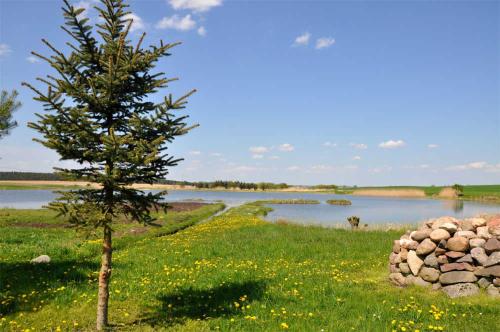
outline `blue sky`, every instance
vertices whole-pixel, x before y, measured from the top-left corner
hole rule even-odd
[[[173,55],[160,63],[158,69],[180,79],[165,90],[178,95],[195,87],[200,91],[191,98],[187,111],[193,122],[202,126],[173,143],[171,153],[186,160],[171,171],[170,179],[194,180],[235,179],[246,181],[268,181],[298,184],[334,183],[363,185],[481,183],[500,183],[500,28],[499,2],[465,1],[366,1],[288,1],[151,0],[130,2],[135,21],[133,39],[146,30],[148,43],[182,41],[182,45],[173,50]],[[36,134],[25,126],[42,107],[33,101],[31,92],[19,86],[22,81],[34,82],[34,77],[49,73],[48,66],[29,57],[31,49],[48,54],[39,39],[46,38],[62,49],[68,37],[58,28],[62,22],[61,1],[24,1],[0,0],[0,88],[19,90],[23,107],[14,115],[20,126],[0,142],[0,170],[50,171],[53,166],[69,164],[58,162],[58,156],[30,140]],[[74,1],[77,6],[92,7],[94,0]],[[91,9],[87,15],[95,24],[97,16]]]

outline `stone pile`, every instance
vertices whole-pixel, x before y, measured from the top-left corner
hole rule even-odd
[[[406,233],[398,240],[394,241],[392,253],[390,255],[390,281],[399,286],[415,285],[430,287],[434,290],[442,290],[451,297],[457,297],[478,294],[480,288],[484,288],[489,295],[498,297],[500,286],[500,215],[491,217],[479,217],[460,220],[450,217],[443,217],[426,221],[418,230]]]

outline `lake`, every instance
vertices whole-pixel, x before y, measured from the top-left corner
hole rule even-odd
[[[274,210],[265,218],[271,221],[281,219],[308,224],[333,225],[341,224],[345,226],[347,217],[354,215],[361,217],[361,224],[384,224],[388,223],[413,224],[431,218],[442,216],[453,216],[458,218],[471,217],[481,213],[500,213],[500,205],[476,202],[417,198],[369,197],[358,196],[308,193],[262,192],[235,192],[213,191],[172,191],[166,197],[167,201],[201,200],[212,202],[220,200],[230,207],[257,200],[280,199],[318,199],[322,204],[312,205],[270,205]],[[52,200],[57,196],[50,190],[0,190],[0,207],[38,209]],[[352,201],[352,206],[338,206],[326,204],[325,200],[346,198]]]

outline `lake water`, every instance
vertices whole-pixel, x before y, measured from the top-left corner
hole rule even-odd
[[[282,219],[302,223],[328,225],[345,224],[347,217],[354,215],[361,217],[361,224],[379,224],[394,223],[413,224],[431,218],[442,216],[453,216],[459,218],[470,217],[483,213],[500,213],[500,205],[463,201],[410,198],[368,197],[357,196],[307,193],[239,192],[207,191],[170,191],[166,197],[166,201],[202,200],[210,202],[221,200],[229,206],[235,206],[250,201],[273,199],[318,199],[322,204],[314,205],[271,205],[274,210],[266,218],[271,221]],[[52,200],[57,196],[50,190],[0,190],[0,207],[21,208],[39,208]],[[352,206],[337,206],[326,204],[325,200],[345,198],[352,201]]]

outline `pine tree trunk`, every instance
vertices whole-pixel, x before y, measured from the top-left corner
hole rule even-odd
[[[103,247],[102,252],[101,267],[99,275],[98,305],[97,306],[97,323],[96,327],[98,331],[100,331],[106,328],[108,324],[108,310],[109,288],[109,283],[111,275],[112,246],[112,241],[111,230],[107,225],[104,229]]]

